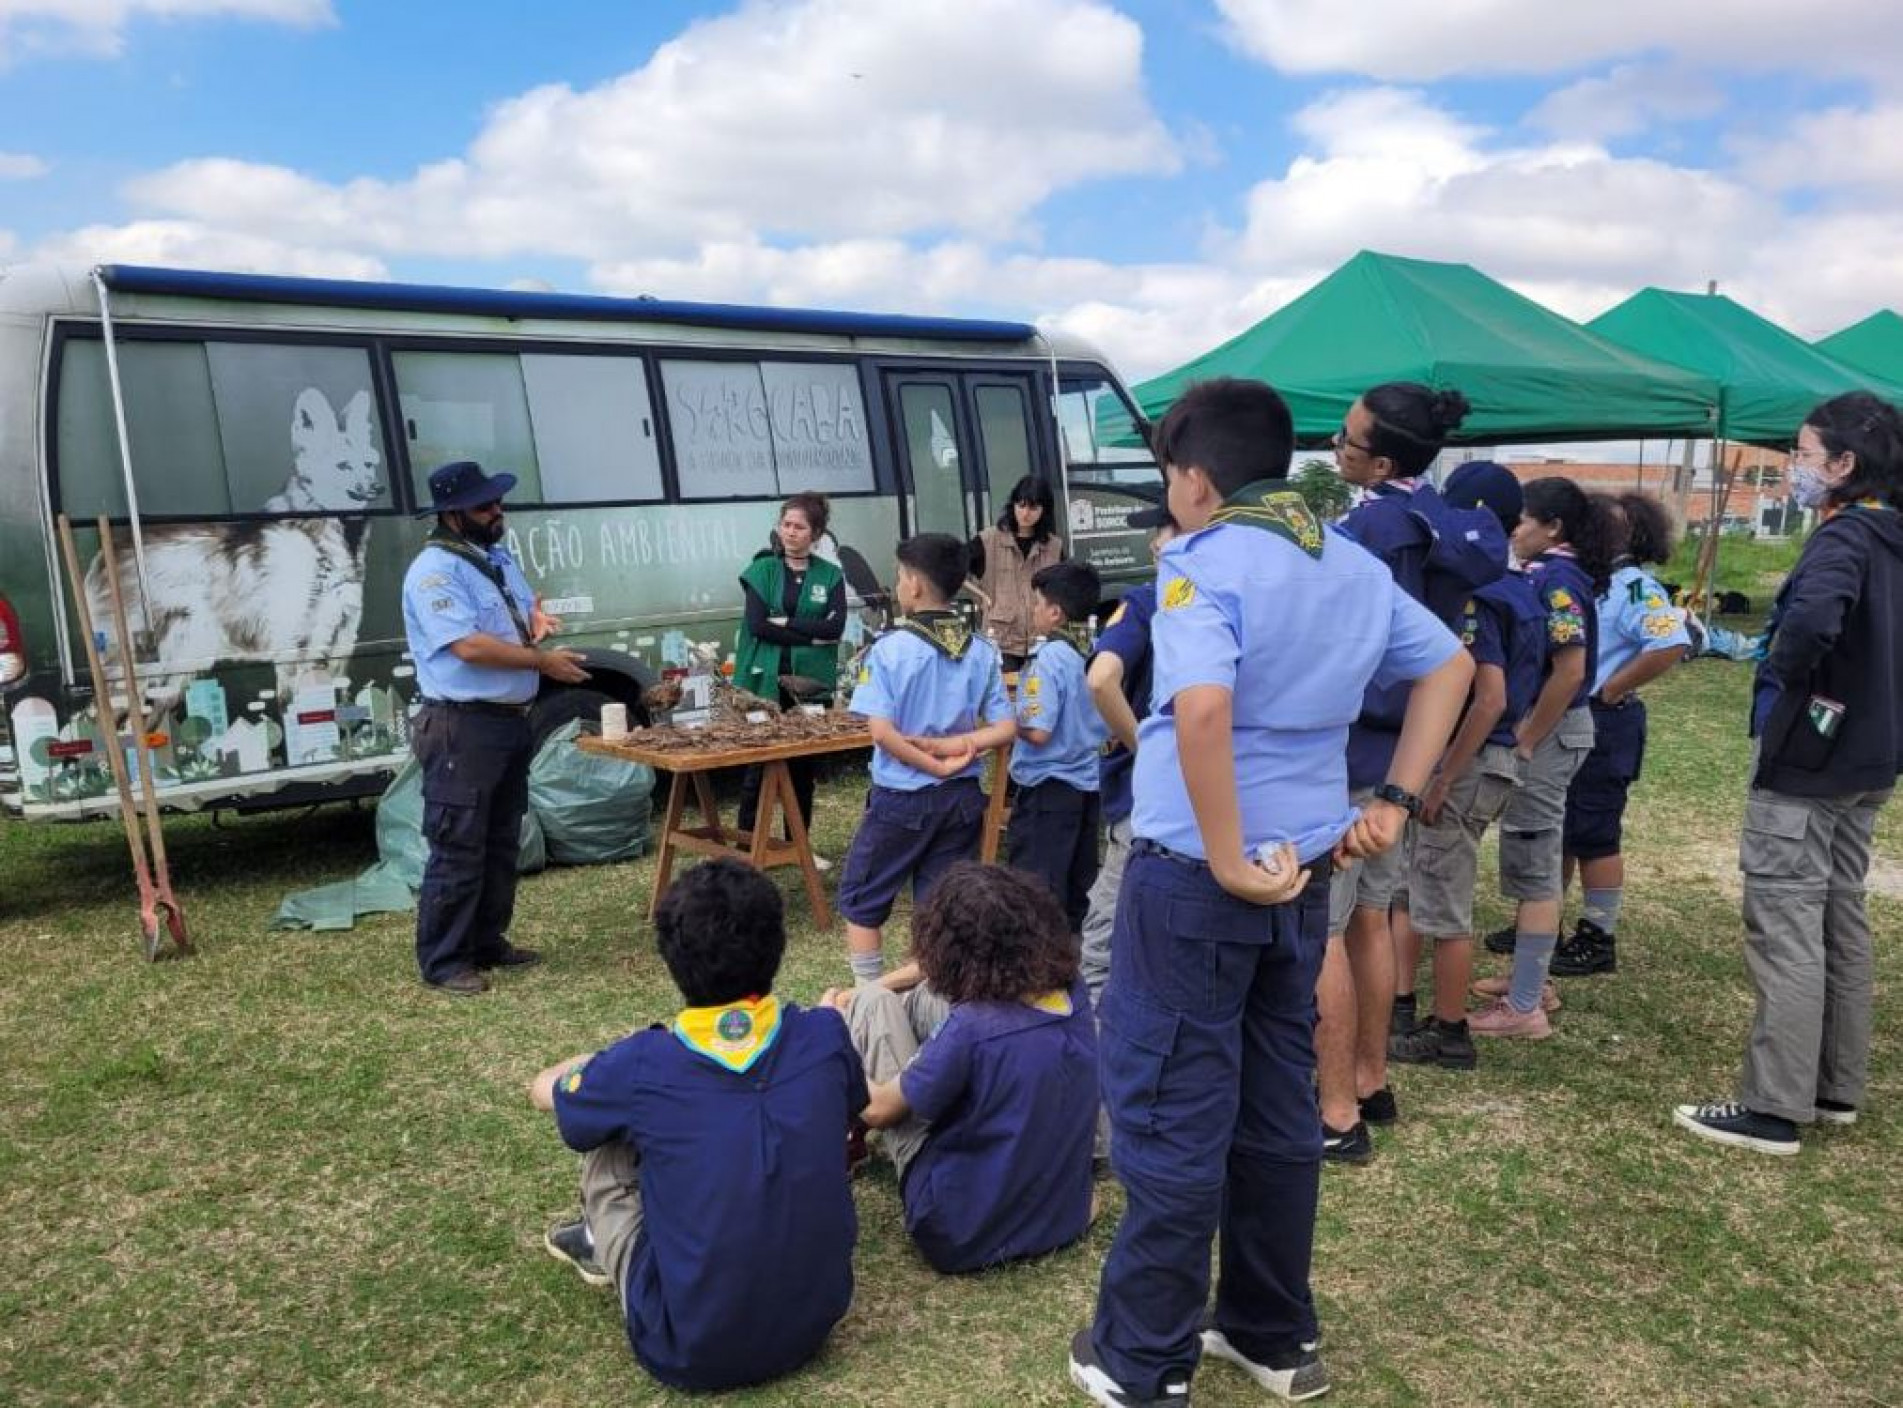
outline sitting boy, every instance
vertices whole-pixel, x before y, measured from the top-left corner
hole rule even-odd
[[[863,1118],[897,1168],[908,1230],[933,1268],[952,1274],[1044,1253],[1080,1238],[1089,1224],[1097,1095],[1095,1027],[1078,973],[1078,951],[1055,899],[1030,876],[966,861],[947,872],[913,920],[913,956],[925,982],[902,995],[881,984],[828,992],[823,999],[843,1012],[873,1084]]]
[[[591,1057],[579,1056],[541,1071],[529,1089],[535,1107],[553,1112],[563,1141],[582,1154],[582,1219],[550,1230],[545,1245],[589,1280],[617,1285],[630,1345],[643,1367],[664,1383],[687,1390],[724,1389],[775,1378],[811,1359],[850,1304],[857,1223],[846,1168],[846,1130],[868,1098],[862,1067],[836,1014],[782,1004],[770,993],[785,945],[781,896],[763,875],[735,859],[716,859],[686,872],[664,894],[655,915],[660,955],[689,1005],[670,1024],[636,1032]]]
[[[1091,699],[1084,666],[1092,650],[1088,621],[1098,602],[1102,583],[1094,568],[1067,561],[1040,569],[1032,579],[1032,625],[1039,636],[1020,674],[1016,703],[1018,738],[1008,770],[1017,787],[1007,837],[1008,863],[1043,880],[1062,905],[1072,932],[1080,934],[1098,868],[1099,815],[1099,754],[1109,734]]]
[[[843,866],[836,905],[847,923],[849,959],[856,983],[876,982],[883,972],[881,931],[901,887],[909,878],[918,904],[948,867],[977,853],[986,802],[979,780],[984,752],[1010,741],[1016,733],[1004,687],[998,650],[948,605],[968,574],[968,548],[951,535],[924,532],[898,545],[895,595],[903,616],[874,643],[863,659],[849,708],[868,719],[874,746],[868,804]]]

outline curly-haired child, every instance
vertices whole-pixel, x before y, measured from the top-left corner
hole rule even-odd
[[[874,984],[828,992],[822,1000],[843,1012],[872,1086],[862,1117],[898,1170],[907,1227],[929,1264],[943,1273],[963,1272],[1044,1253],[1078,1239],[1089,1224],[1097,1092],[1095,1027],[1079,974],[1078,949],[1063,910],[1045,886],[1021,872],[964,861],[947,872],[913,919],[913,959],[925,982],[902,994]]]

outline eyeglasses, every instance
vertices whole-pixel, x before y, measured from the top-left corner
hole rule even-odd
[[[1372,445],[1354,440],[1351,436],[1345,423],[1331,436],[1331,443],[1335,449],[1350,448],[1370,456],[1374,453]]]
[[[1788,458],[1792,464],[1803,463],[1819,465],[1825,464],[1833,457],[1825,446],[1812,449],[1803,448],[1793,449]]]

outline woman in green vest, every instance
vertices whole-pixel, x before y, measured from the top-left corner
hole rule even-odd
[[[779,681],[783,675],[802,676],[826,686],[826,694],[803,702],[826,702],[836,679],[838,644],[845,626],[847,607],[844,578],[839,567],[814,553],[814,546],[827,529],[830,508],[824,495],[804,491],[788,498],[782,505],[776,533],[777,547],[759,552],[740,577],[744,600],[744,618],[738,634],[733,682],[737,687],[790,708],[795,700]],[[787,762],[802,819],[810,828],[817,760],[809,756]],[[739,830],[751,831],[756,819],[763,768],[750,767],[743,778]]]

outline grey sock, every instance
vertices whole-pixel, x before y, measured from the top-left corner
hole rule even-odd
[[[1609,937],[1615,934],[1622,906],[1623,889],[1618,887],[1600,889],[1586,888],[1583,893],[1583,918],[1596,926]]]
[[[1517,933],[1508,1002],[1519,1013],[1531,1013],[1539,1007],[1542,988],[1557,940],[1555,933],[1533,934],[1523,930]]]
[[[875,951],[870,953],[852,952],[848,955],[851,969],[857,984],[877,983],[883,974],[883,958],[880,952]]]

